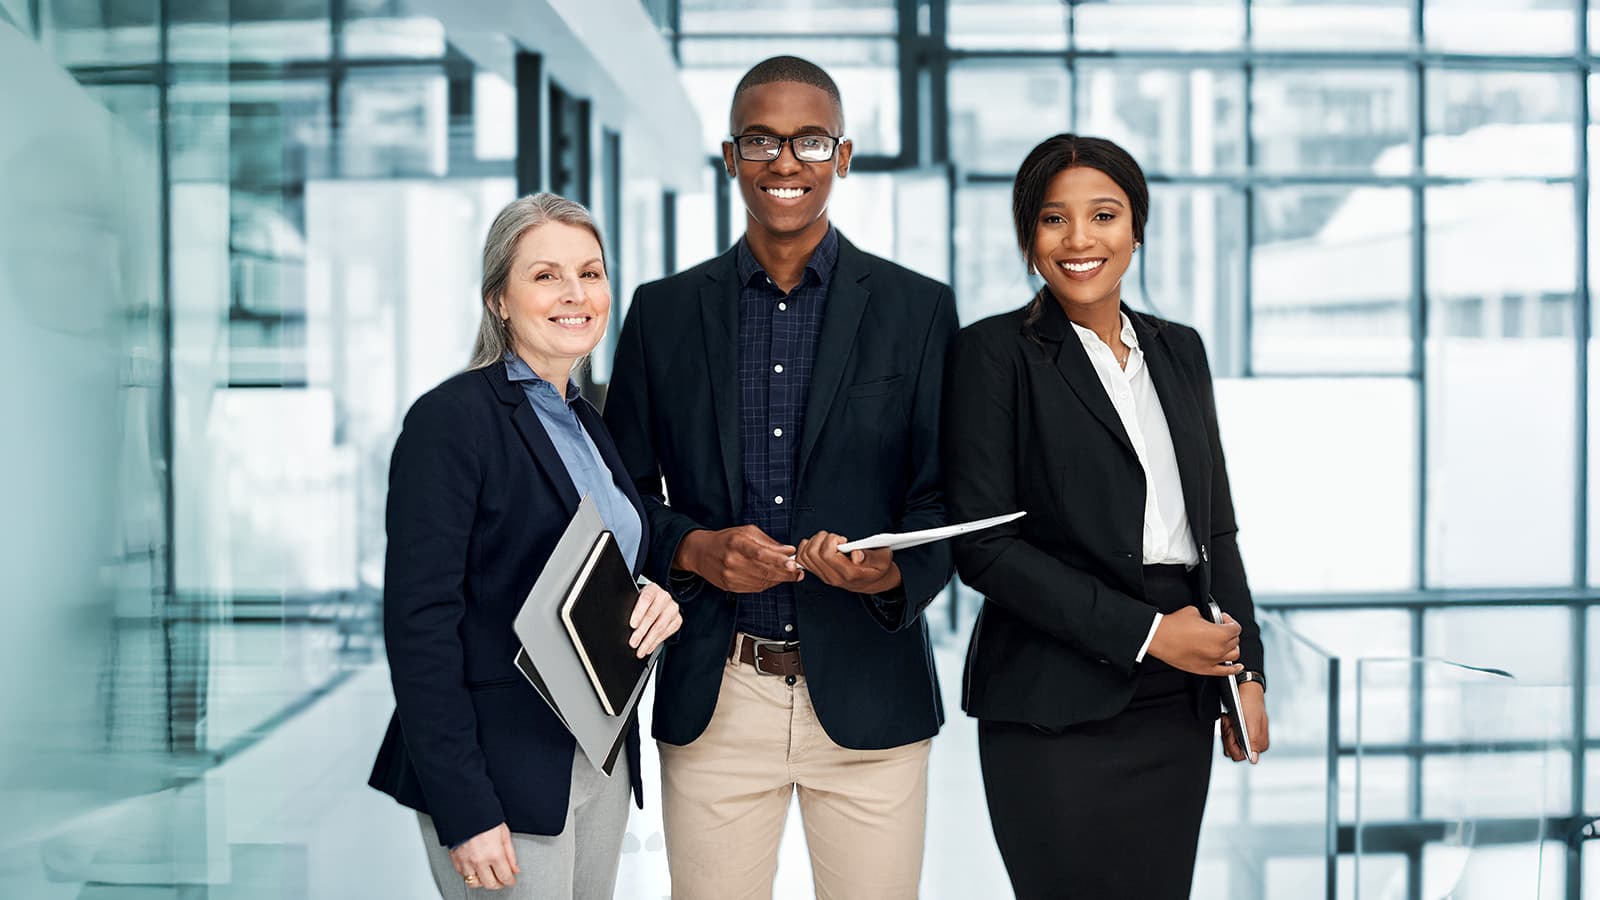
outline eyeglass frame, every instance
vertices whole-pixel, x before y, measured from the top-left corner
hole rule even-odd
[[[789,145],[790,152],[798,162],[806,164],[819,164],[831,162],[837,157],[839,149],[849,139],[842,135],[834,135],[823,132],[807,132],[786,137],[766,132],[748,132],[730,136],[729,142],[734,146],[734,154],[737,159],[748,162],[772,163],[781,157],[785,146]],[[822,159],[814,160],[801,159],[791,143],[797,139],[814,138],[825,137],[833,141],[833,145],[828,156]],[[744,138],[758,136],[778,141],[778,151],[771,158],[751,159],[744,156],[740,142]]]

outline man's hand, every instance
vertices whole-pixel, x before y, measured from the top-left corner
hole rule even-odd
[[[495,890],[514,885],[521,868],[517,864],[509,828],[503,823],[477,835],[449,851],[452,863],[468,887]]]
[[[820,530],[815,536],[802,540],[795,559],[803,569],[812,573],[831,586],[863,594],[876,594],[893,589],[902,583],[902,574],[894,562],[892,551],[887,549],[856,550],[847,554],[839,552],[837,548],[848,540],[844,536]]]
[[[796,551],[795,547],[779,543],[752,524],[714,531],[697,530],[687,533],[681,540],[671,568],[696,574],[720,589],[735,593],[759,593],[780,583],[800,581],[805,574],[792,558]]]
[[[1258,762],[1259,754],[1269,749],[1268,720],[1264,703],[1264,691],[1258,682],[1247,682],[1239,686],[1243,714],[1251,739],[1249,758],[1252,763]],[[1243,761],[1247,756],[1240,744],[1229,717],[1223,716],[1221,720],[1221,736],[1224,752],[1234,761]]]

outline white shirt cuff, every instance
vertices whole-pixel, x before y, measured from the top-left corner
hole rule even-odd
[[[1163,614],[1157,612],[1155,616],[1147,636],[1136,657],[1136,663],[1142,662],[1145,657],[1163,617]]]

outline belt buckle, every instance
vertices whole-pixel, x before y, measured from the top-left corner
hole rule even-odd
[[[777,640],[750,639],[753,646],[753,664],[758,674],[773,676],[781,675],[781,672],[770,672],[762,668],[763,648],[778,648],[777,652],[787,652],[797,649],[799,643]]]

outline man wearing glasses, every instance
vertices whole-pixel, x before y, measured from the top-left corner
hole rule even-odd
[[[950,288],[854,248],[827,220],[827,202],[835,179],[847,176],[851,156],[838,89],[825,71],[797,57],[775,57],[752,67],[736,88],[723,158],[729,176],[737,179],[748,214],[746,235],[724,255],[638,290],[626,316],[604,415],[649,511],[651,544],[646,573],[672,589],[682,605],[684,626],[661,660],[653,720],[662,760],[663,810],[674,898],[770,898],[787,807],[797,791],[819,898],[915,898],[922,861],[929,744],[944,719],[923,611],[953,573],[947,544],[842,553],[836,547],[848,538],[946,525],[937,447],[939,405],[946,354],[958,327]]]

